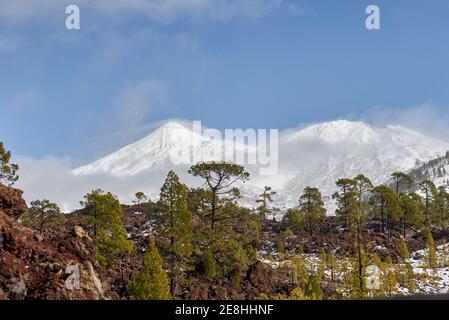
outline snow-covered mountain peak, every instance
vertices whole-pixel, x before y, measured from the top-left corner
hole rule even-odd
[[[284,138],[285,142],[308,141],[319,141],[332,144],[343,142],[351,142],[350,139],[354,142],[366,142],[377,137],[378,133],[375,128],[363,122],[353,122],[345,120],[338,120],[329,122],[321,123],[309,126],[299,131],[287,134]]]
[[[258,175],[258,166],[245,166],[251,173],[250,182],[242,186],[242,194],[252,203],[265,185],[269,185],[275,188],[279,195],[279,206],[296,204],[299,196],[306,186],[319,187],[328,205],[331,201],[330,196],[335,190],[335,180],[346,177],[351,178],[363,173],[377,184],[386,182],[393,171],[408,171],[420,163],[428,161],[449,151],[449,144],[401,126],[376,127],[362,122],[339,120],[309,126],[303,129],[280,134],[278,158],[279,162],[278,171],[275,175],[269,176]],[[144,138],[86,166],[77,169],[72,172],[76,176],[106,175],[118,177],[124,181],[129,178],[140,179],[152,185],[145,185],[139,189],[156,194],[168,170],[175,170],[187,184],[191,182],[192,177],[187,174],[187,170],[192,163],[175,164],[172,155],[192,154],[192,150],[201,150],[201,161],[215,160],[216,151],[221,149],[222,145],[213,140],[203,136],[184,125],[172,121],[163,125]],[[239,145],[235,147],[243,150],[245,146]]]
[[[176,152],[181,153],[191,146],[193,139],[201,141],[201,136],[195,134],[192,130],[177,122],[172,121],[166,123],[142,139],[96,161],[89,165],[76,169],[71,172],[75,175],[89,175],[106,174],[116,176],[129,176],[137,174],[150,169],[159,167],[167,164],[170,159],[170,154]]]

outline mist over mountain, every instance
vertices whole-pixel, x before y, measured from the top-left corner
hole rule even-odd
[[[354,177],[362,172],[376,184],[385,183],[393,171],[408,171],[430,160],[443,155],[449,150],[449,144],[401,126],[374,127],[363,122],[355,122],[340,120],[313,125],[297,130],[290,130],[280,134],[279,141],[279,168],[275,175],[259,175],[259,165],[249,165],[245,166],[250,173],[250,181],[240,186],[243,196],[242,203],[250,207],[255,206],[255,198],[265,185],[272,186],[278,193],[275,205],[282,207],[295,206],[302,191],[306,186],[318,187],[321,191],[331,215],[333,208],[331,196],[335,189],[335,181],[343,177]],[[119,197],[125,201],[130,201],[136,191],[142,191],[156,198],[165,175],[171,169],[175,170],[184,182],[193,186],[199,186],[201,182],[187,174],[189,164],[173,164],[173,155],[189,153],[195,145],[201,147],[203,161],[216,160],[217,151],[222,146],[216,141],[198,134],[186,126],[176,122],[168,122],[144,138],[90,164],[76,169],[71,172],[77,178],[85,177],[92,178],[97,177],[101,182],[102,176],[120,180],[122,184],[130,185],[131,181],[146,181],[141,190],[136,190],[134,186],[128,191],[122,186]],[[247,150],[245,145],[237,144],[236,149]],[[249,149],[249,153],[256,151]],[[109,186],[103,186],[107,190]]]

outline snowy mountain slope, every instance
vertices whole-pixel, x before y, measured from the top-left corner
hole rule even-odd
[[[279,146],[279,170],[275,176],[263,176],[258,174],[258,166],[247,166],[251,174],[249,182],[242,185],[243,203],[249,206],[255,206],[255,197],[266,184],[272,186],[279,194],[275,205],[282,207],[295,206],[302,191],[306,186],[314,186],[320,188],[328,206],[331,212],[334,207],[330,198],[335,189],[335,181],[340,178],[351,177],[363,173],[376,183],[382,183],[388,180],[389,175],[396,170],[407,171],[422,163],[444,154],[449,150],[449,144],[400,126],[389,126],[382,128],[377,128],[364,123],[341,120],[309,126],[301,130],[290,131],[280,135]],[[76,169],[72,173],[77,176],[108,175],[119,177],[124,181],[132,177],[147,177],[148,184],[146,192],[156,194],[163,182],[161,178],[168,170],[174,169],[186,183],[200,183],[185,173],[190,165],[184,164],[175,165],[170,155],[188,153],[194,145],[201,145],[204,161],[216,159],[218,144],[214,141],[195,133],[191,129],[171,121],[141,140],[86,166]],[[237,145],[238,150],[246,147],[243,145]],[[121,198],[130,198],[132,193]]]
[[[415,190],[417,190],[420,182],[426,180],[430,180],[434,182],[437,187],[442,186],[449,187],[449,150],[445,155],[431,160],[420,165],[416,167],[409,171],[409,173],[415,182]]]
[[[190,155],[201,150],[201,155],[196,154],[196,156],[201,156],[202,161],[221,160],[221,153],[222,145],[216,141],[205,138],[201,135],[178,123],[174,122],[168,122],[146,137],[140,140],[98,160],[89,165],[74,170],[72,174],[79,175],[92,175],[107,174],[120,177],[137,175],[146,172],[172,166],[178,164],[183,164],[183,156],[188,154],[188,162],[192,160]],[[240,144],[235,147],[240,150],[245,150],[245,146]]]

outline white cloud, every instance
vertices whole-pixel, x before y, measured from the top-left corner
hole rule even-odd
[[[16,157],[13,161],[18,163],[20,167],[19,174],[20,178],[18,183],[14,186],[24,191],[23,196],[28,203],[37,199],[47,199],[58,204],[64,212],[70,212],[76,209],[80,208],[79,201],[83,200],[84,195],[93,190],[99,188],[103,190],[117,195],[122,203],[131,203],[136,192],[142,191],[149,195],[154,200],[158,198],[160,189],[168,170],[162,170],[159,172],[154,172],[149,176],[146,175],[131,177],[125,179],[106,175],[90,176],[76,176],[71,174],[72,166],[70,158],[58,158],[50,155],[40,159],[25,157]],[[184,180],[188,176],[187,170],[183,170],[180,175]]]
[[[361,113],[352,113],[345,118],[352,120],[360,120],[365,121],[377,126],[396,125],[401,125],[440,139],[447,140],[449,139],[449,111],[443,111],[448,109],[446,108],[442,108],[430,102],[427,102],[417,106],[406,108],[393,108],[385,106],[374,106]]]
[[[171,110],[172,105],[169,88],[161,80],[144,80],[136,84],[128,86],[116,95],[111,102],[112,106],[110,116],[106,117],[102,117],[100,121],[95,120],[95,124],[89,122],[89,126],[94,125],[98,128],[98,133],[92,136],[84,136],[82,143],[83,149],[81,153],[86,154],[90,154],[89,158],[93,157],[99,157],[110,152],[114,151],[123,146],[133,142],[150,132],[157,127],[157,123],[150,122],[150,118],[157,118],[162,114]],[[154,115],[157,111],[158,115]]]
[[[151,80],[146,80],[136,85],[128,88],[119,96],[116,108],[116,115],[119,128],[124,129],[133,128],[142,124],[151,112],[160,109],[168,107],[168,96],[166,87],[161,81]]]

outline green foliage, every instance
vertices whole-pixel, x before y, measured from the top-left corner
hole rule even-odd
[[[400,249],[399,250],[400,256],[404,262],[408,261],[410,258],[410,253],[407,246],[406,242],[403,240],[402,240],[400,245]]]
[[[353,278],[352,276],[353,284],[353,290],[352,292],[354,297],[360,298],[364,298],[367,294],[366,281],[366,274],[367,258],[364,250],[363,245],[359,244],[359,245],[355,244],[355,254],[352,262]]]
[[[80,202],[85,207],[86,223],[93,227],[93,241],[99,250],[102,257],[101,261],[106,261],[106,266],[112,262],[112,258],[116,257],[129,255],[133,249],[133,244],[128,238],[121,220],[122,213],[120,204],[117,198],[110,193],[105,193],[101,190],[95,190],[85,196],[85,201]]]
[[[284,216],[282,221],[285,227],[288,228],[298,229],[299,228],[303,225],[304,221],[304,216],[300,211],[300,210],[293,208],[289,208]]]
[[[414,182],[413,178],[409,175],[403,172],[397,171],[398,172],[394,172],[391,176],[395,184],[396,195],[400,195],[403,191],[405,193],[412,188]]]
[[[432,268],[438,267],[437,266],[437,259],[436,248],[434,240],[430,228],[429,229],[427,233],[427,250],[428,248],[427,257],[427,267]]]
[[[188,206],[195,215],[194,219],[197,223],[195,231],[197,236],[195,243],[198,251],[210,250],[217,263],[216,272],[230,273],[236,270],[245,270],[256,258],[251,244],[260,231],[260,217],[253,214],[247,209],[241,208],[235,203],[240,194],[239,190],[232,185],[238,181],[246,181],[249,175],[242,166],[224,162],[207,162],[193,166],[189,171],[192,175],[204,178],[207,189],[196,189],[189,192]]]
[[[357,205],[357,213],[353,220],[356,225],[357,229],[358,235],[359,236],[366,218],[366,212],[368,205],[366,201],[365,202],[366,195],[370,193],[374,187],[372,183],[368,178],[363,175],[359,175],[354,178],[355,188],[355,193]]]
[[[340,179],[335,183],[339,191],[333,194],[332,198],[336,200],[337,207],[336,214],[344,223],[345,228],[350,226],[350,222],[353,221],[357,211],[356,186],[356,182],[351,179]]]
[[[276,243],[276,248],[279,253],[285,252],[284,251],[284,245],[282,241],[280,240],[279,239]]]
[[[160,192],[159,208],[160,212],[156,217],[155,226],[155,230],[162,238],[160,245],[166,257],[171,281],[171,293],[174,294],[175,283],[179,275],[186,266],[192,252],[192,215],[188,208],[187,198],[188,192],[188,187],[179,182],[178,176],[172,171],[170,171]]]
[[[370,198],[370,203],[372,207],[372,215],[376,218],[380,218],[381,222],[381,231],[384,232],[386,226],[388,231],[388,235],[391,236],[391,232],[393,228],[394,221],[399,221],[403,215],[402,210],[400,204],[399,198],[394,191],[390,188],[384,185],[381,185],[374,188],[372,194]]]
[[[321,248],[319,256],[318,268],[317,273],[316,275],[320,282],[323,282],[324,280],[327,267],[327,256],[326,252],[324,248]]]
[[[262,293],[258,296],[257,300],[266,301],[264,300],[269,300],[269,298],[267,294],[266,293]]]
[[[276,194],[276,193],[271,187],[267,186],[265,186],[263,193],[259,195],[258,199],[255,201],[260,205],[257,209],[258,214],[265,218],[269,215],[272,210],[268,206],[273,202],[273,198]]]
[[[3,183],[8,186],[12,186],[19,178],[17,174],[16,174],[19,168],[18,164],[10,163],[11,157],[11,152],[6,150],[3,143],[4,142],[0,142],[0,183]]]
[[[337,273],[339,273],[339,264],[337,259],[333,250],[330,250],[328,254],[327,255],[327,262],[326,260],[327,266],[328,271],[329,269],[330,274],[330,278],[331,282],[334,282]]]
[[[439,186],[438,191],[436,202],[436,219],[434,219],[434,222],[448,226],[449,222],[449,194],[446,189],[448,187],[444,186]]]
[[[217,271],[216,262],[211,250],[209,249],[204,252],[203,257],[203,261],[204,275],[209,278],[213,278],[217,275]]]
[[[189,173],[196,177],[200,177],[204,179],[207,186],[210,192],[197,192],[196,196],[203,196],[202,200],[211,203],[207,206],[210,208],[210,212],[202,215],[202,218],[208,220],[210,231],[210,240],[212,245],[216,238],[215,236],[217,225],[224,220],[229,220],[225,213],[229,213],[229,208],[231,203],[240,196],[239,190],[231,186],[238,181],[242,181],[244,182],[249,178],[249,174],[244,169],[244,167],[236,164],[224,162],[202,162],[190,168]],[[225,199],[219,199],[220,195]]]
[[[133,201],[134,204],[138,205],[146,203],[150,200],[148,198],[143,192],[139,192],[135,193],[135,199]]]
[[[322,222],[326,215],[326,210],[324,207],[324,203],[322,200],[320,191],[317,188],[307,187],[304,190],[302,195],[300,196],[299,203],[300,212],[304,215],[304,220],[308,227],[310,234],[312,234],[315,226],[317,223]]]
[[[407,195],[405,194],[401,194],[399,199],[402,212],[402,222],[403,234],[405,237],[405,230],[407,225],[412,226],[418,228],[422,227],[425,219],[423,208],[423,204],[421,196],[415,193],[411,193]]]
[[[290,228],[286,228],[286,229],[283,233],[283,237],[286,239],[291,239],[295,237],[295,236],[291,229]]]
[[[296,285],[301,288],[305,288],[308,278],[307,262],[302,256],[296,255],[292,257],[291,262],[291,283]]]
[[[137,277],[129,286],[129,291],[132,297],[138,300],[169,300],[171,297],[167,276],[163,269],[162,259],[153,241],[152,241],[147,250],[144,259],[142,269]]]
[[[424,203],[425,223],[429,226],[433,219],[438,216],[438,208],[437,204],[438,194],[437,188],[433,182],[429,180],[424,180],[426,181],[421,182],[420,187],[422,194],[424,194]],[[432,222],[437,222],[436,219]]]
[[[304,292],[304,298],[307,300],[322,300],[323,298],[323,293],[322,289],[320,285],[320,281],[319,280],[315,275],[311,274],[312,275],[309,275],[307,283]]]
[[[392,296],[396,293],[398,289],[397,288],[398,283],[396,275],[396,271],[394,266],[392,260],[391,256],[388,256],[386,260],[386,264],[384,269],[383,278],[383,285],[385,289],[385,291],[388,296]]]
[[[64,230],[67,220],[66,216],[62,213],[61,213],[59,208],[56,204],[44,199],[45,200],[36,200],[31,202],[31,206],[28,213],[21,217],[23,225],[30,228],[41,231],[48,229]]]
[[[304,297],[304,292],[301,287],[296,287],[291,291],[289,299],[292,300],[304,300],[305,296]]]

